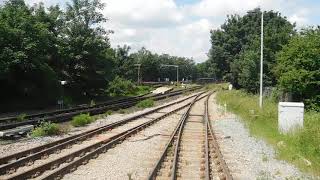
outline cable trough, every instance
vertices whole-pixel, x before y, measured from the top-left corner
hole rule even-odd
[[[97,157],[100,153],[104,153],[114,146],[121,142],[128,137],[136,133],[162,119],[184,108],[190,104],[190,100],[199,96],[202,92],[162,106],[153,109],[130,118],[124,119],[114,123],[101,127],[76,135],[56,141],[24,151],[1,158],[0,159],[0,179],[25,179],[37,177],[39,179],[53,179],[60,178],[65,174],[73,170],[77,167],[86,163],[91,159]],[[163,113],[158,117],[152,119],[148,118],[143,118],[147,115],[159,112],[161,110],[178,104],[180,107],[172,109],[169,113]]]

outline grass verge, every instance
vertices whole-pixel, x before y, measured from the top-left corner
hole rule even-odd
[[[94,121],[94,117],[93,119],[89,114],[79,114],[81,115],[74,116],[72,119],[71,124],[76,127],[79,127],[84,126]]]
[[[142,101],[140,101],[137,105],[137,107],[141,108],[145,108],[152,107],[154,104],[154,100],[150,99],[146,99]]]
[[[39,126],[32,130],[31,135],[31,137],[37,137],[48,136],[57,135],[62,133],[62,131],[58,125],[54,123],[48,122],[44,122],[39,125]]]
[[[247,126],[252,134],[258,137],[261,137],[274,146],[277,152],[278,158],[283,159],[294,164],[302,170],[306,172],[310,172],[315,175],[320,175],[320,113],[314,112],[305,112],[304,123],[304,128],[292,134],[285,135],[278,133],[277,113],[278,115],[277,107],[277,103],[270,99],[265,99],[262,111],[258,106],[258,96],[248,94],[242,91],[233,90],[231,91],[220,91],[217,95],[218,102],[223,104],[226,103],[229,110],[240,116]]]

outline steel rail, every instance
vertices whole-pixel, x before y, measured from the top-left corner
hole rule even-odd
[[[208,126],[208,100],[212,93],[210,93],[207,98],[205,102],[204,101],[205,108],[204,115],[205,131],[205,180],[210,180],[211,178],[211,174],[210,161],[210,157],[209,153],[210,149],[209,145]]]
[[[70,111],[81,110],[89,108],[93,108],[98,107],[115,104],[115,103],[119,103],[131,101],[138,100],[144,97],[144,96],[149,97],[154,97],[158,95],[152,95],[149,93],[147,93],[145,94],[132,97],[122,98],[114,100],[98,103],[92,106],[87,105],[83,106],[78,106],[70,108],[57,110],[48,111],[44,112],[40,112],[27,115],[26,116],[25,118],[27,119],[40,118],[46,117],[52,115],[70,112]],[[0,118],[0,122],[5,122],[16,121],[18,120],[18,116],[11,116],[7,117],[4,117]],[[177,90],[173,92],[177,92],[182,91],[184,90]],[[188,88],[191,89],[193,88]]]
[[[105,140],[97,142],[96,143],[63,156],[59,158],[38,166],[34,168],[14,175],[9,177],[8,179],[17,179],[35,177],[50,169],[57,169],[42,179],[52,179],[63,175],[69,171],[67,170],[71,170],[80,165],[86,163],[90,159],[96,157],[101,153],[106,151],[114,145],[123,141],[127,137],[151,125],[169,115],[188,106],[191,103],[187,103],[187,104],[174,109],[171,111],[161,116],[127,130],[113,136]],[[59,168],[59,165],[65,163],[69,163],[66,165]],[[73,160],[77,157],[81,157],[75,160]]]
[[[160,157],[157,161],[157,162],[150,172],[148,178],[150,180],[152,180],[156,178],[158,172],[161,167],[161,165],[163,162],[169,151],[170,147],[172,147],[174,144],[175,140],[176,140],[178,144],[181,135],[182,129],[185,123],[185,122],[189,115],[189,113],[192,107],[196,101],[194,100],[195,101],[191,102],[187,110],[181,117],[178,124],[175,129],[171,135],[169,140],[164,149]],[[175,150],[175,154],[177,154],[178,149],[176,143]],[[173,166],[175,166],[177,165],[177,159],[174,163],[173,161]],[[170,178],[176,177],[175,173],[172,172],[172,177]],[[207,96],[204,96],[199,98],[198,97],[197,101],[205,97]],[[177,136],[177,141],[176,139]],[[173,167],[171,168],[174,169]]]
[[[210,136],[207,143],[210,143],[213,145],[213,151],[212,155],[215,160],[215,164],[219,173],[219,178],[223,180],[233,180],[233,178],[227,165],[220,150],[219,143],[218,145],[217,139],[215,135],[210,121],[208,109],[208,104],[209,98],[211,94],[207,97],[207,98],[205,102],[205,116],[206,128],[207,136]],[[206,169],[206,177],[210,178],[210,175],[211,171],[209,159],[207,163],[206,161],[206,165],[208,169]],[[210,144],[207,144],[208,149],[206,151],[206,156],[208,156],[207,158],[209,158],[209,145]],[[209,142],[209,139],[211,139],[211,141]]]
[[[91,130],[75,135],[59,140],[40,146],[33,148],[17,153],[1,158],[0,159],[0,164],[6,164],[0,167],[0,175],[11,172],[14,172],[17,168],[22,166],[26,163],[32,162],[42,157],[55,152],[56,151],[67,147],[77,142],[82,141],[91,137],[95,135],[111,129],[122,125],[132,121],[135,119],[139,118],[158,111],[162,109],[178,103],[180,103],[191,98],[195,97],[197,94],[184,98],[178,101],[170,103],[166,105],[163,105],[153,109],[129,118],[124,119],[120,121],[116,122]],[[9,161],[15,158],[15,161],[9,162]]]
[[[106,111],[107,110],[117,110],[117,109],[130,107],[142,100],[150,98],[156,100],[164,99],[164,98],[173,96],[181,94],[184,92],[196,90],[200,88],[201,87],[196,87],[192,88],[170,92],[167,94],[160,94],[148,96],[139,97],[131,99],[124,101],[120,101],[114,104],[100,105],[98,105],[90,107],[82,107],[71,109],[69,109],[65,111],[58,111],[61,113],[54,113],[52,116],[50,112],[47,116],[39,117],[34,117],[28,120],[25,120],[21,122],[13,122],[5,124],[0,124],[0,130],[3,130],[17,127],[19,126],[33,124],[33,125],[38,124],[43,121],[59,122],[63,122],[69,120],[74,116],[83,113],[89,113],[92,115],[100,114]]]

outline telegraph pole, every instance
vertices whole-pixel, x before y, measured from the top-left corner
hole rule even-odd
[[[262,14],[261,12],[261,46],[260,61],[260,89],[259,104],[260,108],[262,108],[263,102],[263,32],[264,34],[263,29],[263,23],[264,23],[263,21],[264,17],[263,19],[263,14],[264,14],[262,10],[261,9]]]
[[[134,65],[138,67],[137,81],[138,86],[140,83],[140,70],[141,64],[136,64]]]

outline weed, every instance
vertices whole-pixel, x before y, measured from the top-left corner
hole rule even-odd
[[[151,99],[144,99],[146,100],[140,101],[137,105],[137,107],[141,108],[145,108],[152,107],[154,105],[154,101]]]
[[[94,119],[87,113],[88,114],[81,114],[73,117],[71,123],[72,125],[76,127],[83,126],[84,126],[92,122],[93,122]]]
[[[48,136],[61,134],[62,132],[62,131],[58,125],[54,123],[48,122],[43,122],[31,132],[31,136],[34,137]]]
[[[24,113],[19,115],[18,114],[17,119],[19,121],[24,121],[27,115],[27,114]]]
[[[105,112],[106,115],[110,115],[114,112],[111,110],[107,110],[109,111]]]
[[[93,100],[91,100],[90,103],[90,107],[92,107],[96,105],[95,101]]]
[[[118,113],[123,114],[127,113],[126,112],[124,109],[120,109],[119,108]]]
[[[128,179],[129,180],[133,180],[132,175],[132,173],[127,173]]]
[[[268,157],[264,152],[262,155],[262,160],[263,162],[267,162],[268,161]]]

